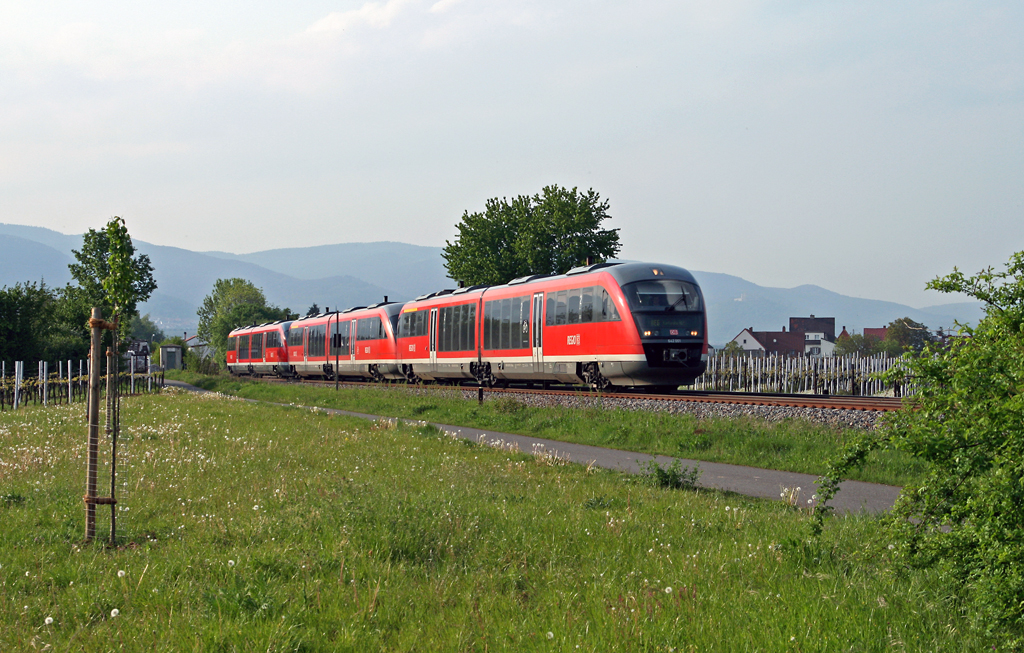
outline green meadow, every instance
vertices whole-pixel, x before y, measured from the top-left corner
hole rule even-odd
[[[419,389],[401,385],[345,387],[338,391],[331,387],[260,382],[223,376],[208,376],[178,372],[173,377],[210,390],[242,397],[281,403],[342,409],[358,412],[492,430],[645,453],[814,474],[824,474],[829,460],[861,431],[831,426],[797,418],[772,423],[755,417],[698,419],[690,415],[616,409],[527,406],[512,399],[494,399],[489,394],[483,406],[463,398],[459,388],[434,386]],[[922,463],[899,451],[872,452],[865,467],[850,476],[857,480],[901,486],[924,475]]]
[[[714,492],[664,489],[634,477],[453,439],[432,428],[327,416],[309,410],[249,403],[228,397],[172,392],[123,400],[118,485],[118,546],[82,542],[85,430],[82,405],[27,409],[0,414],[0,651],[861,651],[974,651],[992,646],[969,629],[956,604],[931,574],[908,569],[869,516],[835,519],[817,541],[807,539],[808,514],[785,504]],[[108,512],[100,509],[99,532],[106,533]]]

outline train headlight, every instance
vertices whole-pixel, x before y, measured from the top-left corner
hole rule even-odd
[[[690,330],[690,336],[698,336],[699,334],[700,333],[696,330],[692,330],[691,332]]]
[[[652,331],[648,330],[646,331],[644,331],[643,334],[646,337],[648,337],[652,335]]]

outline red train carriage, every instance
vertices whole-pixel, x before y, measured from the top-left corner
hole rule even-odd
[[[288,359],[293,373],[303,377],[333,378],[336,373],[341,377],[363,378],[378,380],[402,378],[396,355],[395,332],[401,304],[384,302],[367,307],[354,307],[341,312],[328,313],[302,318],[291,323],[287,336]]]
[[[460,289],[422,296],[402,307],[398,331],[398,352],[403,375],[408,379],[454,380],[471,378],[488,385],[501,381],[550,381],[572,383],[584,382],[602,388],[613,385],[674,387],[690,383],[705,370],[707,353],[706,319],[700,290],[691,274],[682,268],[635,263],[631,264],[599,264],[577,268],[564,275],[524,277],[496,287]]]
[[[289,321],[278,321],[272,323],[268,323],[235,329],[229,335],[227,357],[227,365],[230,373],[235,374],[264,375],[286,375],[290,373],[285,342]]]

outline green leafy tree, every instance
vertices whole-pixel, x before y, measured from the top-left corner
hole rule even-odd
[[[589,259],[596,262],[616,256],[620,249],[618,229],[601,229],[601,223],[610,218],[608,214],[609,203],[592,190],[581,193],[575,188],[570,190],[555,185],[545,187],[541,193],[534,196],[519,196],[511,200],[494,198],[486,200],[484,212],[465,213],[457,227],[459,233],[454,243],[447,240],[442,254],[449,277],[470,284],[498,285],[517,277],[532,274],[563,273]]]
[[[839,481],[874,449],[899,449],[927,463],[925,480],[904,488],[886,523],[910,564],[937,569],[946,585],[955,589],[974,613],[978,626],[1003,637],[1009,649],[1024,647],[1024,251],[1014,254],[1003,272],[989,268],[970,278],[957,271],[929,282],[927,288],[970,295],[985,304],[985,316],[974,329],[959,324],[963,337],[953,339],[947,347],[930,344],[906,357],[906,369],[895,368],[889,372],[890,381],[900,382],[908,374],[918,391],[906,400],[909,408],[887,415],[880,433],[867,435],[832,465],[820,493],[826,498],[834,493]]]
[[[213,348],[218,361],[225,357],[228,334],[235,328],[251,324],[287,319],[290,313],[288,308],[281,309],[268,304],[262,291],[249,281],[238,278],[218,279],[215,283],[212,291],[203,301],[197,312],[199,322],[197,334]]]
[[[84,235],[82,250],[71,250],[77,262],[68,265],[72,276],[84,294],[87,303],[102,308],[104,317],[116,316],[120,320],[122,337],[129,333],[130,318],[136,315],[138,303],[145,302],[157,287],[153,274],[153,268],[147,255],[137,254],[123,219],[115,216],[101,232],[91,229]]]
[[[721,354],[728,356],[741,356],[746,355],[747,352],[736,342],[733,340],[727,343],[720,351]]]
[[[851,355],[865,357],[881,353],[881,340],[872,335],[854,334],[848,334],[840,336],[837,340],[834,355],[839,356]]]
[[[136,315],[132,318],[130,326],[130,337],[134,339],[148,341],[154,343],[164,340],[167,337],[157,324],[153,321],[148,313],[143,316]]]
[[[81,288],[69,284],[54,292],[54,302],[50,316],[50,326],[47,337],[47,360],[74,360],[83,359],[88,356],[90,345],[90,332],[88,326],[92,305]]]
[[[49,334],[54,301],[53,295],[43,282],[37,283],[29,282],[0,289],[0,359],[14,361],[37,361],[47,357],[46,339]]]
[[[880,350],[894,356],[899,356],[908,351],[922,351],[926,345],[937,342],[934,336],[926,325],[912,320],[908,316],[892,321],[887,327],[886,337],[880,345]]]

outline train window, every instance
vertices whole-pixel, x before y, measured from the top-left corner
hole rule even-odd
[[[581,290],[580,313],[580,323],[589,323],[594,321],[593,310],[594,287],[586,287]]]
[[[461,351],[463,348],[463,324],[464,320],[463,311],[464,307],[461,305],[450,308],[452,316],[451,327],[452,332],[451,339],[451,351]]]
[[[382,319],[378,316],[361,319],[357,321],[357,340],[375,340],[384,339]]]
[[[440,331],[439,351],[453,351],[453,346],[454,316],[452,307],[443,307],[439,313],[439,333]]]
[[[280,347],[280,341],[278,332],[267,332],[265,338],[266,336],[265,348],[267,349],[276,348]]]
[[[500,312],[499,306],[499,302],[493,300],[485,302],[484,310],[484,349],[491,350],[497,348],[500,321],[497,314]]]
[[[250,346],[250,357],[254,359],[259,359],[263,358],[263,342],[264,334],[260,333],[261,334],[254,334],[251,339]]]
[[[249,359],[249,335],[245,335],[238,338],[239,342],[238,359]]]
[[[498,349],[506,349],[510,348],[510,340],[509,336],[510,332],[511,308],[511,299],[501,299],[500,320],[500,339],[498,345]]]
[[[700,311],[701,306],[699,293],[694,285],[685,281],[665,279],[661,280],[641,281],[625,285],[621,288],[632,310],[657,310]]]
[[[307,342],[307,356],[312,357],[321,357],[325,355],[326,325],[318,325],[310,327]]]
[[[581,289],[572,289],[568,291],[567,302],[567,324],[578,324],[580,321],[580,303]]]
[[[555,325],[565,325],[567,322],[567,291],[559,291],[556,296],[556,304]]]
[[[466,323],[467,325],[467,331],[466,350],[476,350],[476,344],[475,340],[476,330],[476,304],[472,304],[467,306],[468,310]]]
[[[555,323],[556,293],[552,292],[547,294],[545,321],[545,326],[553,326]]]
[[[287,338],[287,344],[289,347],[298,346],[302,346],[303,330],[304,329],[300,326],[290,328]]]
[[[459,307],[460,318],[459,321],[459,346],[462,351],[471,349],[469,343],[471,335],[470,328],[470,312],[471,306],[465,304]]]
[[[615,306],[613,298],[611,297],[606,289],[601,288],[601,305],[602,309],[601,314],[601,321],[619,321],[620,319],[619,315]]]
[[[330,326],[330,339],[329,356],[346,356],[350,355],[350,321],[339,322],[335,321]]]
[[[519,330],[519,341],[518,348],[523,349],[530,347],[529,338],[529,326],[530,316],[531,296],[528,295],[517,298],[520,305]]]
[[[510,330],[509,349],[515,349],[520,347],[521,315],[521,307],[520,298],[514,298],[509,300],[511,304],[510,309],[510,315],[509,326]]]
[[[230,337],[229,340],[228,351],[237,352],[237,345],[238,347],[237,337]]]

